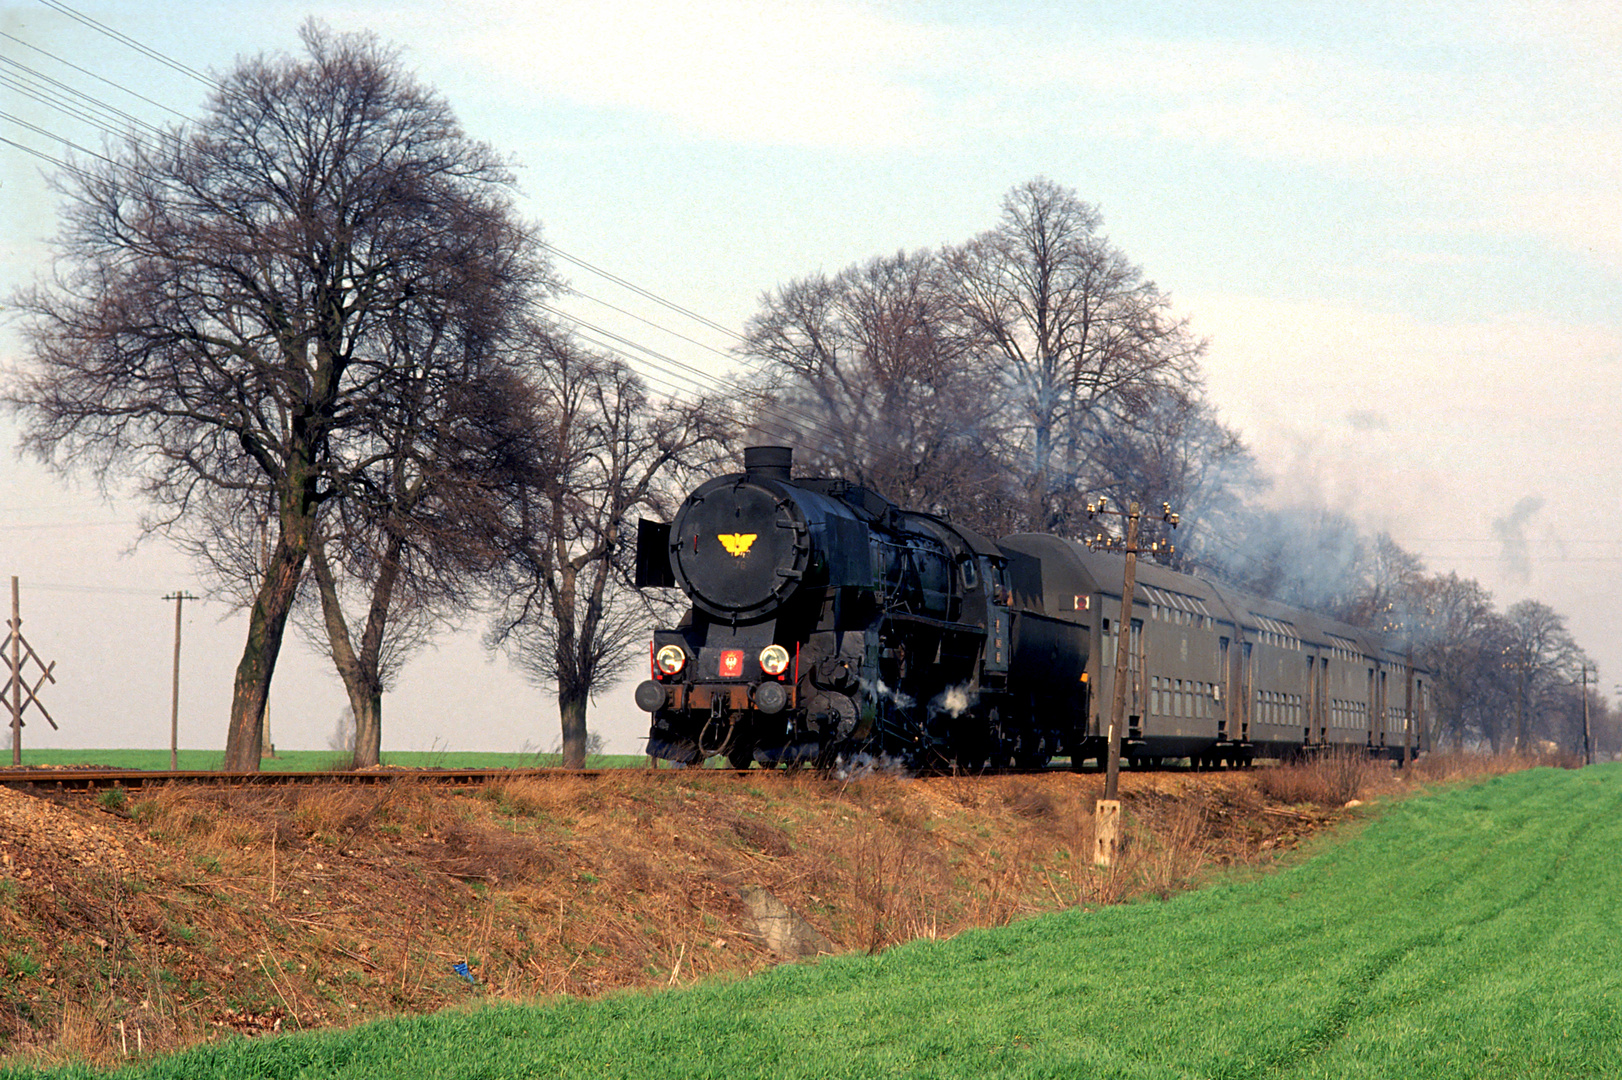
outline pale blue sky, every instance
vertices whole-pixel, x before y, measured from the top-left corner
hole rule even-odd
[[[1505,605],[1530,595],[1555,605],[1600,664],[1604,688],[1621,681],[1622,525],[1622,303],[1622,12],[1603,3],[1118,4],[752,3],[224,3],[211,6],[107,3],[74,8],[192,67],[224,71],[238,52],[294,48],[297,23],[314,13],[339,30],[368,28],[403,47],[407,64],[447,96],[471,132],[517,159],[529,213],[558,247],[730,327],[740,327],[762,293],[789,278],[897,251],[960,241],[994,224],[999,199],[1013,184],[1044,174],[1100,206],[1107,231],[1212,342],[1206,368],[1213,401],[1278,476],[1279,498],[1318,497],[1423,554],[1431,569],[1478,577]],[[39,746],[166,740],[168,621],[151,595],[195,584],[158,542],[121,561],[134,511],[103,506],[7,456],[0,465],[0,573],[24,575],[26,628],[54,638],[64,732],[28,729]],[[555,708],[461,638],[417,662],[386,707],[385,746],[413,749],[439,740],[504,748],[555,742]],[[0,29],[187,114],[202,101],[202,86],[37,2],[0,8]],[[0,144],[0,282],[6,289],[48,269],[41,245],[52,215],[33,158]],[[217,745],[241,628],[199,604],[182,742]],[[295,648],[274,692],[281,744],[321,745],[343,700],[321,660]],[[576,299],[582,316],[720,377],[726,364],[714,353]],[[729,341],[573,266],[562,267],[578,288],[725,351]],[[0,109],[95,147],[101,136],[0,85]],[[1521,525],[1532,563],[1524,578],[1505,561],[1493,525],[1528,498],[1543,502]],[[111,99],[119,95],[3,37],[0,54]],[[614,745],[629,749],[643,717],[616,694],[600,718]],[[466,703],[434,689],[472,666],[478,686]],[[61,147],[0,119],[0,134],[60,157]],[[137,590],[130,593],[27,592],[30,581]],[[127,739],[88,733],[113,714],[129,726]],[[159,122],[161,110],[124,98],[121,107]]]

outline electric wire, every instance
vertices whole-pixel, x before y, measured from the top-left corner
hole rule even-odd
[[[564,251],[542,240],[542,246],[562,258],[626,289],[740,342],[745,340],[742,335],[723,325],[626,280],[581,258]]]
[[[63,65],[106,84],[128,95],[169,113],[182,121],[189,120],[185,114],[151,98],[145,96],[99,74],[82,67],[54,53],[44,49],[6,32],[0,31],[0,36],[41,54]]]
[[[25,97],[30,98],[73,119],[101,130],[106,130],[107,119],[99,116],[48,90],[32,84],[8,71],[0,70],[0,84],[9,87]]]
[[[123,134],[107,125],[120,122],[167,138],[169,133],[123,110],[10,59],[0,59],[68,95],[67,99],[1,74],[0,82],[60,113],[109,134]],[[643,376],[677,393],[694,393],[712,379],[709,374],[625,337],[592,327],[644,358],[639,361],[600,341],[582,337],[630,365]],[[542,246],[552,254],[615,285],[739,343],[747,341],[739,332],[560,248],[544,242]],[[60,0],[40,0],[44,5],[213,90],[224,91],[227,87],[215,79],[80,12]],[[596,297],[577,291],[575,295],[730,361],[751,360],[707,344]],[[183,120],[186,115],[111,80],[2,31],[4,37]],[[134,173],[129,165],[114,161],[71,140],[2,111],[0,117],[96,159]],[[82,169],[43,151],[0,135],[0,142],[85,179],[91,176]],[[150,590],[79,586],[36,585],[31,587],[51,591],[123,593],[148,596]],[[768,402],[768,408],[782,419],[797,420],[809,428],[824,423],[812,414]],[[1609,556],[1542,557],[1549,562],[1616,563],[1622,559]],[[1497,561],[1493,555],[1455,556],[1458,561]],[[552,309],[553,314],[583,328],[592,325]],[[146,176],[147,180],[169,188],[166,178]],[[848,440],[857,433],[847,429],[839,433]],[[72,104],[76,99],[87,103],[83,106]]]
[[[582,321],[582,325],[612,337],[621,345],[634,349],[650,358],[639,363],[603,342],[594,340],[593,345],[613,353],[677,396],[700,391],[712,381],[708,374],[676,361],[621,335],[615,335]],[[130,175],[165,187],[174,188],[168,180],[137,169],[127,161],[115,161],[97,153],[58,132],[49,130],[9,113],[0,112],[0,116],[32,132],[54,140],[115,167]],[[675,311],[684,313],[709,326],[738,337],[720,324],[696,314],[579,257],[547,244],[555,254]],[[0,74],[0,81],[6,81],[29,96],[107,134],[116,135],[121,133],[110,126],[107,117],[90,115],[34,87],[8,80]],[[106,113],[162,136],[170,134],[89,94],[85,94],[54,79],[8,60],[13,65],[92,103]],[[734,362],[736,357],[597,297],[580,294],[584,298]],[[680,367],[690,375],[659,378],[657,365],[651,358],[662,358],[666,364]],[[88,174],[62,159],[30,150],[42,159],[83,177]],[[552,309],[560,318],[571,318],[563,313]],[[8,144],[28,148],[7,140]],[[672,375],[667,366],[665,375]],[[86,70],[73,64],[76,70]]]
[[[30,583],[26,586],[29,592],[54,592],[143,596],[156,596],[160,591],[157,587],[149,588],[62,584],[58,583]],[[207,596],[188,599],[211,600]]]
[[[0,71],[0,83],[74,120],[114,137],[138,129],[163,139],[174,135],[104,100],[9,58],[0,57],[0,61],[22,73],[22,78]],[[644,379],[664,388],[674,398],[701,397],[715,379],[711,374],[643,344],[545,304],[542,309],[576,327],[581,339],[626,363]],[[747,342],[739,332],[555,245],[543,241],[542,246],[553,255],[612,284],[739,343]],[[878,448],[849,426],[838,427],[829,419],[766,399],[760,402],[765,411],[787,426],[836,444],[842,440],[870,454]],[[223,84],[55,0],[40,0],[48,6],[169,67],[218,91]],[[733,363],[753,359],[716,347],[582,290],[570,289],[571,294]],[[169,179],[142,173],[128,163],[115,161],[64,136],[2,111],[0,118],[162,187],[174,189]],[[183,120],[186,114],[7,33],[1,36]],[[91,177],[83,169],[35,148],[0,135],[0,142],[85,179]],[[1539,562],[1611,565],[1622,561],[1622,556],[1541,556]],[[146,590],[44,585],[33,588],[58,591],[148,594]],[[64,527],[99,527],[117,522],[5,525],[7,531]],[[1255,563],[1255,558],[1221,535],[1209,537],[1245,561]],[[1454,555],[1448,562],[1499,562],[1502,555]],[[585,330],[609,338],[613,344],[588,335]],[[1492,543],[1490,539],[1449,542]],[[125,124],[123,132],[112,125]]]
[[[25,129],[55,140],[81,153],[115,166],[121,164],[77,143],[66,137],[31,123],[10,113],[0,110],[0,119],[7,120]]]
[[[660,386],[677,398],[690,394],[701,398],[714,381],[712,374],[630,339],[544,303],[540,308],[573,325],[611,339],[615,344],[582,335],[582,339],[628,364],[644,378]],[[876,448],[857,433],[834,425],[830,420],[770,400],[763,405],[780,422],[817,434],[831,442],[868,443],[863,449],[870,453]],[[179,190],[171,181],[93,151],[58,133],[35,125],[12,114],[0,111],[0,117],[72,148],[137,178],[174,190]],[[546,249],[609,280],[674,311],[694,317],[704,325],[715,327],[722,325],[666,300],[648,290],[550,244]],[[571,290],[575,294],[735,363],[739,357],[596,297]],[[5,138],[5,142],[66,170],[89,180],[92,175],[72,164]],[[110,135],[119,133],[89,118],[80,118]],[[635,351],[641,358],[624,353],[623,348]],[[727,330],[728,335],[743,341],[742,336]],[[153,128],[160,136],[170,134]]]
[[[0,56],[0,62],[22,74],[22,78],[7,74],[0,77],[25,94],[104,130],[110,119],[160,135],[166,134],[161,128],[96,96],[80,90],[39,70],[7,57]],[[97,110],[106,113],[108,117],[99,117],[92,115]],[[42,87],[30,84],[27,79],[46,85]],[[87,108],[92,112],[77,111]]]
[[[69,172],[84,175],[81,171],[64,161],[37,149],[15,141],[0,135],[0,142],[20,150]]]
[[[727,350],[719,349],[707,343],[679,332],[638,314],[571,286],[567,289],[567,294],[596,304],[681,340],[731,362],[736,362],[740,355]]]
[[[60,0],[40,0],[41,3],[85,25],[168,67],[213,89],[224,89],[217,80],[182,63],[78,11]]]
[[[577,333],[581,339],[631,365],[641,377],[672,390],[672,396],[679,399],[684,394],[693,394],[702,399],[704,388],[711,379],[708,374],[604,328],[579,320],[544,303],[541,308],[576,327],[607,337],[617,344],[610,344],[585,333]],[[842,440],[870,456],[876,456],[880,449],[873,440],[847,427],[842,427],[807,412],[766,399],[757,398],[757,405],[785,425],[835,444]],[[645,358],[639,360],[625,354],[619,346],[633,349],[657,360]],[[673,371],[661,364],[667,364],[681,370]]]

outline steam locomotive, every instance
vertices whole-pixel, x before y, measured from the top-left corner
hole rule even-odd
[[[1064,756],[1076,767],[1105,755],[1118,648],[1127,648],[1123,759],[1143,765],[1184,756],[1199,764],[1238,763],[1344,747],[1397,758],[1419,750],[1429,679],[1387,641],[1354,627],[1154,565],[1140,562],[1130,618],[1122,616],[1122,558],[1062,537],[1021,533],[994,541],[943,517],[902,509],[871,490],[837,478],[794,478],[789,447],[747,447],[744,472],[713,478],[692,491],[670,523],[642,520],[638,530],[637,586],[681,589],[692,605],[677,627],[656,630],[650,648],[651,677],[636,688],[636,703],[651,715],[648,754],[688,765],[723,756],[732,766],[828,765],[860,755],[884,756],[915,770],[1039,769]]]

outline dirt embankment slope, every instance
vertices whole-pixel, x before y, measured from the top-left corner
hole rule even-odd
[[[1041,911],[1179,890],[1217,867],[1263,861],[1340,816],[1345,787],[1265,769],[1245,774],[1123,774],[1126,833],[1122,857],[1109,872],[1093,867],[1093,805],[1103,786],[1097,774],[915,780],[876,776],[848,784],[814,776],[642,773],[514,781],[466,791],[404,781],[389,786],[223,789],[164,787],[128,796],[0,793],[0,1062],[12,1055],[107,1062],[221,1035],[347,1024],[380,1014],[431,1010],[479,996],[515,999],[684,983],[821,951],[874,950],[917,936],[943,936]],[[1366,771],[1355,793],[1406,786],[1382,770]]]

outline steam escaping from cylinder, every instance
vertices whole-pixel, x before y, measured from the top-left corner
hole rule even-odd
[[[871,754],[861,752],[850,756],[840,755],[836,757],[832,772],[835,779],[841,782],[849,782],[871,776],[906,776],[908,772],[905,760],[887,753]]]
[[[874,681],[862,679],[860,683],[862,690],[872,698],[887,700],[898,709],[912,709],[917,702],[910,695],[890,689],[882,680]]]
[[[969,682],[959,685],[947,688],[930,703],[930,711],[949,715],[952,719],[956,719],[978,703],[978,694]]]

